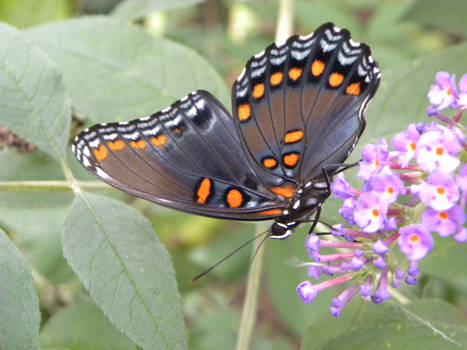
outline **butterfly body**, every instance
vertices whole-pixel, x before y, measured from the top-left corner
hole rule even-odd
[[[349,31],[338,29],[328,22],[308,36],[293,36],[283,45],[272,44],[261,53],[251,58],[232,88],[233,117],[213,95],[203,90],[194,92],[175,102],[168,108],[153,115],[128,122],[99,124],[85,130],[75,139],[72,149],[79,162],[101,180],[128,193],[171,208],[195,214],[218,218],[238,220],[274,220],[271,230],[271,238],[284,238],[291,234],[294,227],[308,220],[329,195],[328,180],[353,149],[364,128],[363,111],[378,87],[380,74],[367,46],[351,41]]]

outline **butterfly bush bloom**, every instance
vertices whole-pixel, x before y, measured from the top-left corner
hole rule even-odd
[[[389,143],[383,139],[363,147],[357,176],[364,181],[360,189],[354,188],[340,172],[330,186],[333,197],[344,201],[339,212],[348,225],[338,224],[332,226],[330,236],[311,234],[306,238],[306,248],[312,261],[307,263],[309,276],[319,281],[323,274],[332,277],[324,282],[306,280],[297,286],[298,295],[304,303],[311,303],[321,290],[343,284],[347,287],[331,301],[330,314],[339,317],[347,303],[358,294],[365,300],[378,304],[390,298],[390,288],[397,288],[403,283],[416,284],[419,273],[418,262],[423,259],[434,249],[433,234],[450,238],[460,243],[467,242],[466,214],[467,194],[467,158],[466,127],[460,123],[461,116],[467,108],[467,73],[462,77],[457,87],[455,75],[440,71],[435,78],[436,84],[429,89],[428,96],[430,104],[427,113],[442,122],[411,124],[406,130],[396,134]],[[447,108],[456,109],[457,113],[452,119],[439,112]],[[330,253],[329,248],[337,250]],[[327,248],[324,254],[323,247]]]

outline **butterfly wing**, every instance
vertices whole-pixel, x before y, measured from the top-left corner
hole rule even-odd
[[[364,127],[363,110],[378,87],[380,74],[377,64],[372,60],[369,49],[366,45],[352,42],[348,31],[336,28],[332,23],[326,23],[309,36],[291,36],[283,46],[272,44],[264,51],[249,60],[244,70],[234,84],[232,92],[233,111],[239,132],[252,161],[252,166],[258,171],[265,171],[284,178],[291,182],[303,182],[321,175],[323,166],[343,162],[355,146]]]
[[[240,144],[233,119],[220,103],[209,92],[199,91],[191,94],[173,104],[170,108],[147,117],[127,122],[104,124],[99,124],[85,130],[75,138],[72,149],[79,162],[100,179],[112,186],[131,194],[168,207],[205,216],[246,220],[260,220],[275,217],[281,213],[285,198],[272,192],[264,185],[262,180],[253,170]]]

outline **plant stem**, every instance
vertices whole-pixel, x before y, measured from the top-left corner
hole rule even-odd
[[[0,192],[13,191],[27,191],[48,192],[73,191],[72,184],[70,181],[62,181],[58,180],[56,181],[10,181],[0,182]],[[108,190],[112,188],[104,183],[97,181],[76,181],[79,187],[84,190],[91,190],[95,191],[100,190]]]
[[[268,239],[264,240],[262,238],[254,240],[253,252],[251,264],[247,279],[245,300],[244,300],[239,330],[239,335],[237,341],[236,350],[246,350],[250,349],[256,322],[259,290],[265,253],[265,247]],[[264,224],[257,224],[256,226],[255,235],[260,234],[264,229]]]
[[[237,341],[236,350],[250,350],[256,322],[258,303],[258,299],[265,251],[266,241],[260,239],[255,241],[253,250],[254,258],[251,263],[250,270],[248,275],[245,298],[243,306],[238,338]],[[293,31],[293,18],[294,14],[295,0],[281,0],[279,10],[275,42],[279,45],[283,44]],[[257,225],[256,234],[261,233],[264,228],[264,225]]]

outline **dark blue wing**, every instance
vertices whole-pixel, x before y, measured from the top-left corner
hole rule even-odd
[[[264,51],[250,59],[245,69],[235,83],[232,92],[233,110],[237,125],[252,164],[257,172],[266,171],[293,183],[302,183],[321,175],[323,166],[343,162],[353,149],[364,127],[363,111],[378,87],[380,76],[380,71],[370,55],[370,49],[366,45],[353,42],[348,31],[339,29],[329,22],[323,25],[313,33],[307,36],[291,36],[284,45],[273,44]]]
[[[92,173],[108,184],[131,194],[168,207],[201,215],[233,219],[252,220],[268,219],[280,214],[285,198],[272,192],[264,185],[262,180],[253,170],[240,144],[233,119],[218,101],[209,92],[197,91],[176,102],[169,108],[148,117],[126,122],[96,125],[82,132],[74,141],[73,151],[77,159]]]

